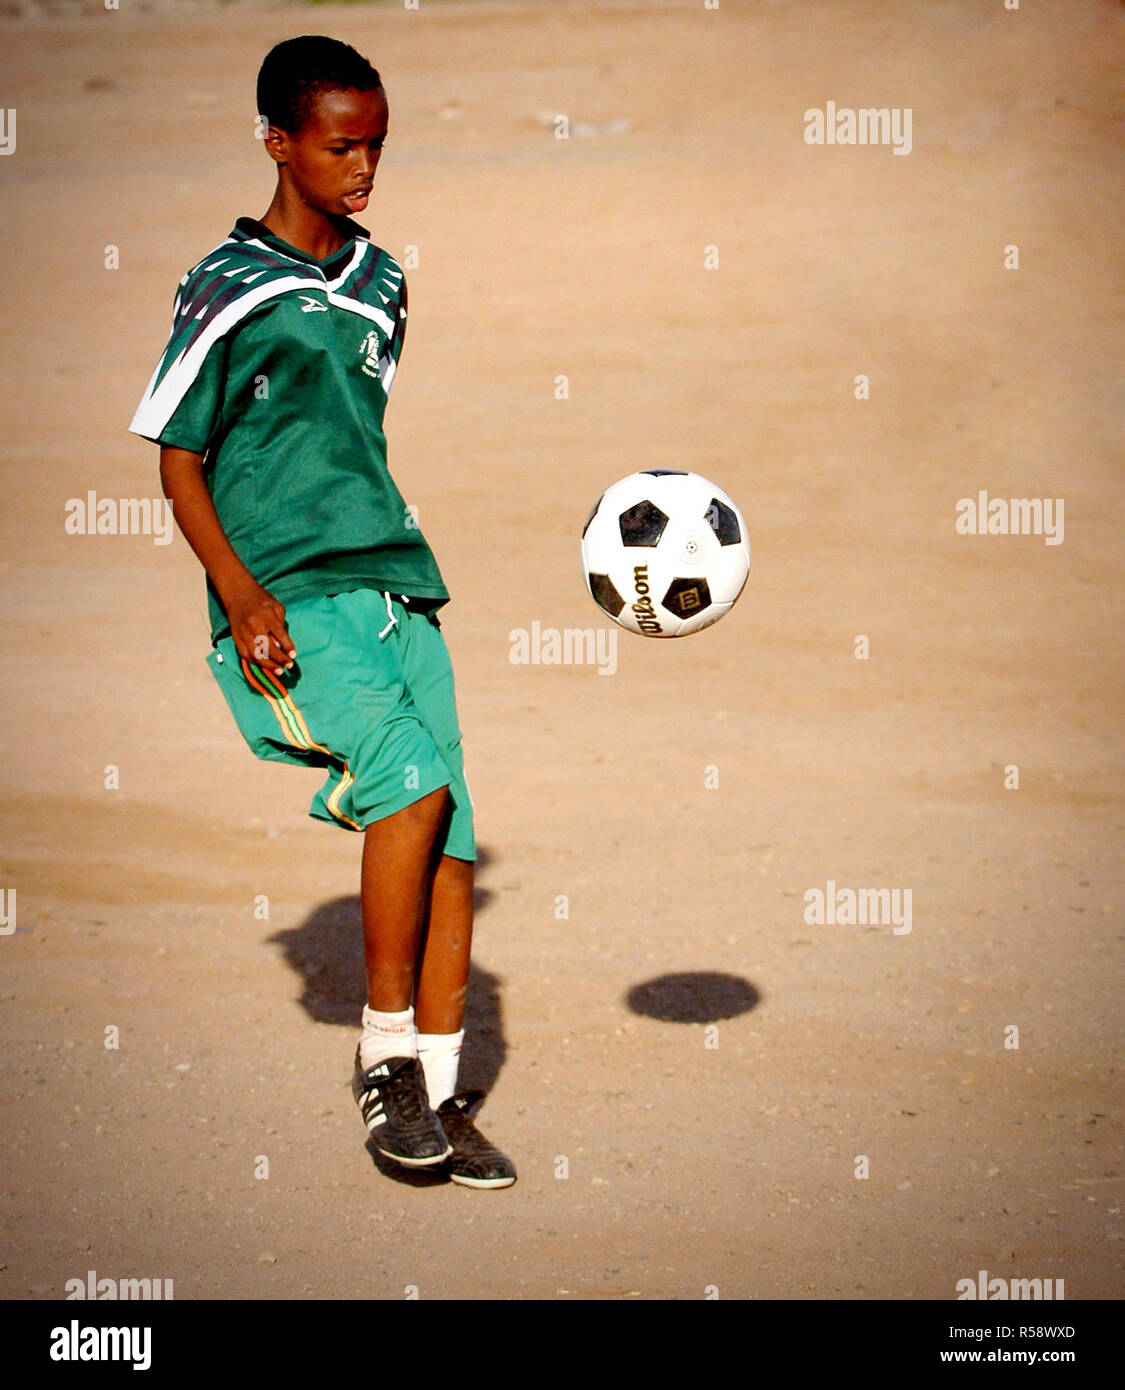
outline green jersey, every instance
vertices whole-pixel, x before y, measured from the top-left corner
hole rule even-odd
[[[204,476],[223,529],[246,569],[282,603],[370,586],[429,601],[435,609],[450,599],[434,557],[388,471],[383,416],[405,335],[407,295],[402,269],[392,257],[371,243],[366,230],[349,221],[352,236],[344,246],[323,261],[289,245],[253,218],[242,217],[227,238],[183,277],[176,295],[170,339],[128,428],[142,437],[205,456]],[[222,603],[207,579],[212,645],[230,629]]]

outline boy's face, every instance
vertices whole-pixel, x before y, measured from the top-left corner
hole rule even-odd
[[[361,92],[349,89],[324,91],[316,99],[306,126],[295,136],[270,126],[266,142],[270,154],[279,163],[288,167],[293,184],[306,203],[328,216],[354,215],[365,211],[388,127],[388,107],[382,91]]]

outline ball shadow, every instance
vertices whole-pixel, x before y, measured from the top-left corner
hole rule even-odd
[[[707,1023],[733,1018],[750,1011],[761,1001],[760,992],[744,978],[719,972],[686,972],[661,976],[635,986],[625,997],[626,1004],[634,1013],[667,1022],[682,1023]]]

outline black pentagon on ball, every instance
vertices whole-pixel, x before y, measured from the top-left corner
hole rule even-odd
[[[598,499],[591,510],[582,529],[581,538],[584,539],[586,533],[600,506],[602,500],[605,494],[603,493]]]
[[[646,470],[641,470],[645,475],[658,476],[672,475],[683,476],[687,476],[686,470],[666,469],[648,469]]]
[[[721,545],[737,544],[741,541],[740,529],[737,515],[732,508],[713,497],[704,517],[712,527]]]
[[[592,595],[600,607],[615,618],[619,615],[624,606],[624,600],[617,590],[608,575],[590,573],[588,578]]]
[[[668,523],[669,517],[650,501],[646,500],[636,504],[620,514],[619,521],[620,532],[623,545],[635,547],[656,547]]]
[[[662,604],[669,611],[682,619],[691,618],[711,605],[711,597],[706,578],[675,578],[663,597]]]

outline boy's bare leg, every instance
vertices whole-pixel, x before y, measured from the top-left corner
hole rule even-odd
[[[469,976],[473,918],[474,863],[442,854],[434,871],[418,969],[415,1002],[415,1021],[418,1032],[426,1034],[451,1034],[461,1030]]]
[[[431,1034],[427,1056],[423,1058],[429,1096],[437,1105],[438,1120],[453,1150],[447,1169],[452,1182],[479,1188],[505,1188],[516,1181],[516,1169],[510,1158],[486,1138],[476,1126],[470,1114],[482,1092],[475,1088],[455,1093],[459,1058],[456,1040],[440,1036],[461,1033],[469,973],[473,914],[474,863],[442,854],[433,875],[417,982],[415,1014],[419,1037]]]
[[[388,817],[372,823],[365,827],[361,877],[361,892],[368,1003],[373,1010],[395,1012],[409,1008],[429,886],[433,844],[447,805],[448,787],[443,787]]]

